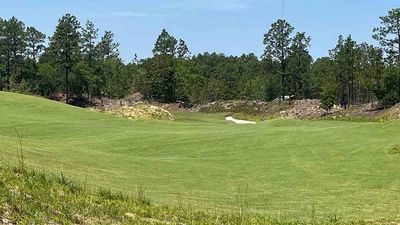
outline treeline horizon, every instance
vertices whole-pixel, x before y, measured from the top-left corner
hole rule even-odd
[[[329,52],[329,56],[313,59],[309,52],[311,37],[304,32],[297,31],[285,19],[279,19],[270,26],[264,36],[264,54],[260,57],[252,53],[235,56],[227,56],[222,53],[202,53],[192,56],[184,40],[175,38],[164,29],[155,41],[152,58],[138,59],[136,55],[132,62],[124,63],[119,54],[119,43],[115,42],[113,32],[107,30],[100,37],[98,30],[91,20],[81,24],[75,16],[67,13],[59,19],[53,35],[49,37],[35,28],[27,26],[15,17],[8,19],[0,19],[0,90],[42,95],[49,98],[63,92],[67,103],[74,98],[122,98],[140,92],[146,100],[170,103],[179,101],[192,104],[223,100],[258,100],[262,101],[304,99],[320,99],[323,108],[329,109],[335,104],[345,107],[353,105],[378,101],[380,106],[387,107],[400,102],[400,7],[380,17],[381,25],[371,32],[372,37],[379,42],[379,46],[356,42],[351,35],[338,37],[338,42]]]

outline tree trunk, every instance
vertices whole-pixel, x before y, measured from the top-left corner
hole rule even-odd
[[[398,44],[397,42],[398,48],[397,63],[400,68],[400,19],[397,19],[397,36]]]
[[[5,82],[6,90],[9,91],[10,89],[10,72],[11,74],[10,67],[10,59],[7,59],[7,69]]]
[[[286,93],[285,90],[286,77],[285,72],[285,67],[284,58],[281,63],[281,85],[282,91],[281,89],[282,93],[282,99],[284,102]]]
[[[34,81],[36,81],[36,56],[35,51],[36,47],[34,43],[32,43],[32,68],[31,73],[33,74],[31,74]]]
[[[65,69],[65,88],[66,102],[68,105],[69,101],[69,68],[68,65]]]
[[[355,104],[355,100],[354,87],[354,74],[352,71],[351,76],[351,89],[350,93],[351,95],[351,99],[350,104],[353,105]]]

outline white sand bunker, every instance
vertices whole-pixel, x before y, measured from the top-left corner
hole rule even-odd
[[[231,116],[227,116],[229,117],[225,117],[225,120],[235,122],[233,123],[240,124],[256,124],[256,122],[243,120],[239,120],[235,119]]]

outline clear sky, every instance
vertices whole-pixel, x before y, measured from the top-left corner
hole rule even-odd
[[[82,24],[87,20],[93,21],[100,31],[109,30],[114,32],[117,40],[120,44],[120,53],[125,62],[131,61],[136,52],[140,58],[149,57],[155,41],[161,30],[165,28],[174,36],[185,40],[191,51],[195,54],[207,51],[224,53],[228,55],[238,55],[252,52],[259,56],[263,53],[263,35],[269,28],[271,23],[281,17],[282,7],[282,0],[17,0],[13,1],[0,1],[0,17],[5,18],[15,16],[22,20],[29,26],[34,26],[48,35],[52,34],[57,23],[59,17],[68,12],[78,17]],[[400,7],[400,0],[285,0],[285,18],[299,31],[303,31],[312,37],[311,55],[315,58],[328,55],[328,50],[334,47],[340,34],[347,35],[351,34],[359,42],[365,41],[372,44],[376,44],[371,37],[373,28],[379,25],[379,16],[385,15],[389,9]]]

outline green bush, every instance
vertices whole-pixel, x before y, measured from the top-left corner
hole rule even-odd
[[[394,105],[399,102],[400,102],[400,68],[396,68],[395,67],[391,68],[388,68],[385,72],[385,76],[382,84],[376,88],[375,93],[382,107],[389,107]]]
[[[329,86],[325,86],[322,92],[321,97],[321,108],[328,110],[330,110],[334,105],[336,98],[336,91],[334,87],[327,85]]]

